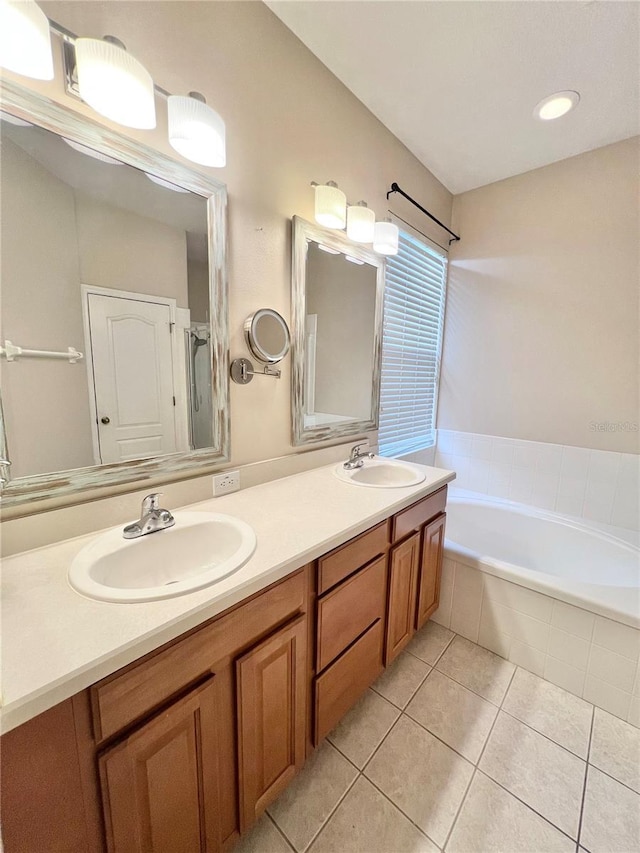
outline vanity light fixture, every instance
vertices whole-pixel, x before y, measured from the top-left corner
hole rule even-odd
[[[576,107],[580,100],[580,96],[578,92],[569,90],[554,93],[540,101],[536,106],[533,113],[534,118],[544,121],[554,120],[563,116]]]
[[[54,71],[48,18],[33,0],[0,0],[0,66],[22,75],[35,79],[50,80],[54,78]]]
[[[366,201],[361,201],[356,204],[347,206],[347,220],[346,229],[347,237],[355,242],[362,243],[372,243],[374,238],[375,218],[375,212],[367,207]]]
[[[75,53],[78,83],[80,97],[97,112],[109,119],[124,126],[139,129],[152,129],[156,127],[154,83],[151,77],[142,64],[127,52],[123,43],[110,35],[103,39],[79,38],[75,40]]]
[[[398,254],[399,238],[399,228],[392,222],[390,218],[386,219],[376,222],[374,231],[373,246],[374,251],[379,254],[387,256]]]
[[[349,255],[345,255],[345,259],[350,262],[357,265],[364,265],[364,261]]]
[[[197,92],[190,92],[188,96],[169,95],[168,100],[168,119],[169,141],[172,147],[187,159],[202,165],[214,167],[225,167],[226,161],[225,123],[218,113],[206,104],[204,96]]]
[[[100,152],[94,150],[82,144],[64,137],[60,137],[68,146],[82,154],[104,163],[111,165],[121,166],[125,164],[121,161]]]
[[[315,187],[315,219],[318,224],[334,229],[344,229],[347,216],[347,203],[346,196],[338,187],[334,181],[328,181],[324,186],[312,181],[311,186]]]

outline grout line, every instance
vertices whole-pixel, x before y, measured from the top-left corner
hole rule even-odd
[[[499,707],[485,741],[479,756],[476,763],[476,767],[479,768],[480,763],[490,739],[500,714],[500,707]],[[505,692],[505,697],[507,693],[515,675],[517,668],[515,668],[510,680],[506,691]]]
[[[591,747],[593,735],[593,731],[595,719],[595,706],[593,706],[592,711],[588,745],[587,752],[587,761],[585,769],[582,794],[580,808],[578,826],[577,838],[576,840],[579,848],[580,838],[582,830],[582,824],[584,812],[584,808],[588,775],[589,771]]]
[[[358,780],[362,774],[359,771],[327,816],[321,823],[321,825],[312,837],[301,853],[306,853],[322,832],[335,813]]]
[[[432,837],[428,835],[424,829],[422,828],[396,803],[371,779],[367,776],[363,774],[363,778],[377,790],[393,807],[396,810],[424,836],[440,850],[444,849],[439,846]]]
[[[582,756],[575,752],[545,733],[540,731],[525,720],[523,720],[503,707],[499,710],[518,722],[556,746],[562,749],[570,755],[577,758],[587,764],[587,758]]]
[[[599,772],[618,784],[635,794],[636,796],[640,797],[640,792],[614,776],[610,773],[601,769],[598,765],[588,762],[588,766]]]
[[[456,811],[452,822],[443,844],[442,849],[444,851],[450,839],[467,798],[472,784],[477,772],[478,772],[477,767],[474,766],[473,770],[461,801]]]
[[[484,776],[516,800],[525,807],[559,832],[577,845],[578,841],[554,823],[542,813],[537,811],[534,807],[512,791],[503,784],[492,777],[489,773],[478,767],[476,772]]]
[[[296,853],[295,848],[291,844],[288,838],[280,828],[268,811],[265,813],[268,820],[272,823],[276,830],[279,834],[284,840],[287,845],[291,849],[292,853]]]

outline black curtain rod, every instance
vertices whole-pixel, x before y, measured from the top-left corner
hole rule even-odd
[[[397,183],[393,182],[390,189],[386,195],[388,201],[390,195],[396,192],[400,194],[437,224],[451,235],[451,239],[449,241],[449,246],[453,242],[461,240],[461,238],[440,221],[421,205],[399,187]]]

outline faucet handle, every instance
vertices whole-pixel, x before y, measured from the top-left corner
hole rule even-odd
[[[148,513],[156,511],[160,508],[159,505],[159,497],[164,493],[151,493],[144,498],[142,502],[141,513],[143,515],[150,514]]]
[[[354,445],[351,449],[351,458],[357,458],[360,454],[363,447],[369,447],[368,442],[365,442]]]

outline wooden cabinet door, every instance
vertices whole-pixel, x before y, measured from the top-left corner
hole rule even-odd
[[[387,667],[408,643],[415,630],[415,617],[420,548],[420,535],[418,532],[391,550],[388,612],[386,641],[385,664]]]
[[[214,677],[141,727],[119,744],[101,755],[99,760],[106,824],[107,846],[110,853],[214,853],[220,850],[218,819],[219,779],[217,738],[218,712],[217,681]]]
[[[423,530],[422,550],[418,598],[418,604],[416,612],[416,629],[421,628],[430,616],[437,608],[439,603],[440,583],[442,571],[446,515],[443,513],[426,525]]]
[[[240,829],[243,833],[288,784],[305,761],[307,674],[307,628],[306,617],[300,616],[256,646],[236,662],[239,770]]]

